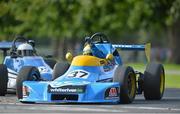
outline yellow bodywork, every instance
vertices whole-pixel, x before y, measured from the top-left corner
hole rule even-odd
[[[112,61],[114,58],[115,57],[111,54],[109,54],[106,56],[106,60],[108,60]]]
[[[93,56],[87,55],[79,55],[81,56],[77,56],[73,58],[71,65],[78,66],[102,66],[106,64],[107,64],[107,63],[106,59],[101,59]]]
[[[151,49],[151,43],[147,43],[145,46],[145,52],[148,62],[150,62]]]
[[[73,55],[69,52],[68,52],[65,57],[69,63],[70,62],[71,62],[73,58]]]

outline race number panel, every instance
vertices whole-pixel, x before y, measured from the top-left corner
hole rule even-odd
[[[85,78],[86,79],[88,77],[89,73],[85,71],[81,70],[76,70],[74,71],[73,71],[67,74],[69,75],[66,76],[70,77],[75,78]]]

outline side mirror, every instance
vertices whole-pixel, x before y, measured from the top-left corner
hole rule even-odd
[[[106,59],[112,61],[114,58],[115,57],[111,54],[108,54],[106,57]]]
[[[72,54],[69,52],[68,52],[65,57],[68,62],[71,62],[73,58]]]

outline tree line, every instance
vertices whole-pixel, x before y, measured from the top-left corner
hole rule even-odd
[[[98,32],[103,32],[109,36],[112,41],[117,41],[129,43],[130,42],[136,43],[153,42],[154,45],[161,46],[161,45],[168,46],[172,51],[172,61],[180,64],[180,51],[179,53],[180,44],[179,46],[180,40],[179,38],[180,34],[180,29],[178,29],[180,26],[180,0],[0,0],[0,39],[11,39],[13,35],[19,34],[24,35],[28,37],[45,38],[52,38],[54,42],[55,50],[59,45],[63,46],[62,51],[66,46],[66,41],[73,41],[72,46],[77,40],[81,40],[85,35],[89,35]]]

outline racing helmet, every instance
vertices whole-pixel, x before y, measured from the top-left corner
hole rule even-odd
[[[33,56],[33,48],[30,44],[26,43],[22,43],[24,44],[20,44],[17,49],[17,51],[18,55],[25,56]]]
[[[88,43],[87,46],[86,44],[83,50],[83,55],[92,55],[92,52],[91,47]]]

